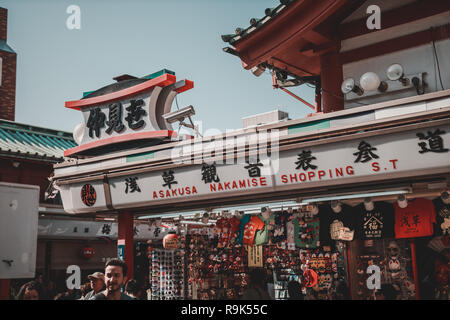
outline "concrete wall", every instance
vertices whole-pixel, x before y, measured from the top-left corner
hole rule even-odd
[[[427,85],[425,93],[443,90],[439,81],[437,64],[432,42],[423,45],[362,60],[349,63],[343,65],[343,79],[353,77],[358,85],[362,74],[369,71],[377,73],[381,80],[387,80],[386,71],[389,66],[394,63],[400,63],[404,68],[406,75],[426,72],[424,79]],[[385,0],[368,1],[344,21],[343,23],[370,16],[365,12],[368,6],[374,4],[379,6],[381,10],[381,29],[375,32],[371,32],[341,41],[341,53],[349,51],[388,40],[422,31],[428,30],[432,27],[436,27],[448,24],[450,20],[450,12],[446,12],[393,27],[383,29],[383,12],[409,4],[414,1],[404,0],[397,2]],[[436,52],[439,62],[440,72],[444,89],[450,89],[450,54],[450,38],[435,42]],[[373,96],[363,97],[354,102],[345,101],[345,109],[361,106],[365,104],[370,104],[417,95],[416,90],[412,87],[411,89]]]

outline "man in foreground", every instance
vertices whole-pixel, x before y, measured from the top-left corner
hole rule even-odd
[[[108,261],[105,266],[105,281],[106,289],[103,291],[93,296],[90,300],[137,300],[121,292],[122,286],[126,283],[127,279],[126,275],[127,273],[127,266],[125,262],[119,259],[114,258]]]

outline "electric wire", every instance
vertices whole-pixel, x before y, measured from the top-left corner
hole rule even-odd
[[[433,48],[434,55],[436,59],[436,63],[438,74],[439,80],[443,91],[445,89],[443,85],[440,68],[440,65],[438,57],[436,48],[435,43],[433,36],[433,31],[431,28],[431,36]]]

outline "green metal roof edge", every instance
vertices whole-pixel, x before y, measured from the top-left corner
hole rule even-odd
[[[157,77],[167,73],[168,74],[175,75],[175,72],[171,71],[167,69],[163,69],[161,70],[156,72],[143,77],[141,78],[146,79],[153,79]]]
[[[154,158],[154,152],[146,152],[137,154],[133,155],[130,155],[126,157],[126,163],[143,160],[152,159]]]
[[[175,75],[175,72],[172,71],[167,69],[163,69],[161,70],[156,72],[145,76],[140,79],[146,79],[150,80],[155,78],[164,74],[168,74]],[[88,95],[96,91],[97,90],[92,90],[94,91],[89,91],[83,92],[83,98],[84,98]]]
[[[12,53],[17,54],[7,43],[5,40],[0,40],[0,50]]]
[[[0,150],[0,157],[9,157],[17,159],[20,158],[20,159],[33,160],[38,160],[47,162],[56,163],[60,162],[64,160],[63,156],[59,157],[53,156],[46,156],[31,154],[32,153],[16,152]]]
[[[302,132],[306,132],[321,129],[330,128],[330,120],[326,119],[327,120],[320,120],[312,122],[304,123],[299,124],[291,126],[288,127],[288,134],[294,134]]]
[[[72,133],[64,131],[53,129],[40,127],[16,122],[2,119],[0,119],[0,128],[10,130],[14,130],[22,132],[32,133],[44,136],[49,136],[54,137],[59,139],[68,140],[75,143]]]

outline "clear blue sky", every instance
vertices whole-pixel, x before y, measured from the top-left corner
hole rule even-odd
[[[279,0],[124,0],[0,0],[0,6],[8,9],[8,43],[17,53],[16,122],[72,132],[74,127],[82,121],[81,112],[65,108],[65,101],[81,99],[83,92],[95,90],[114,82],[113,77],[123,74],[129,74],[140,77],[165,68],[174,71],[179,80],[186,78],[194,82],[194,88],[178,95],[178,105],[182,107],[192,104],[196,111],[195,120],[203,122],[203,133],[207,135],[215,133],[213,129],[221,130],[242,128],[242,117],[278,109],[288,112],[291,119],[303,117],[312,110],[282,91],[273,89],[271,77],[267,72],[258,78],[249,71],[242,68],[240,59],[221,50],[228,45],[220,39],[222,34],[234,33],[236,27],[248,28],[250,18],[263,18],[265,8],[279,6]],[[81,30],[69,30],[66,26],[66,21],[70,15],[66,11],[67,7],[73,4],[81,8]],[[304,85],[290,90],[314,105],[314,89]]]

